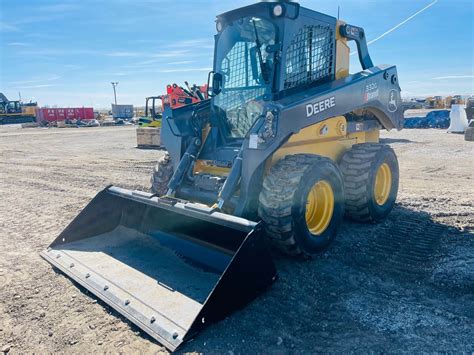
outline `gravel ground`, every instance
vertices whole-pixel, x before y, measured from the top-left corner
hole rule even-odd
[[[245,308],[206,330],[180,349],[184,352],[251,353],[282,352],[402,352],[441,351],[474,352],[474,324],[474,144],[463,140],[462,135],[451,135],[439,130],[406,130],[399,132],[383,133],[383,140],[396,150],[401,167],[401,183],[397,206],[385,222],[375,225],[358,224],[345,221],[333,246],[324,254],[310,261],[298,261],[274,254],[280,277],[271,289]],[[154,353],[167,351],[136,327],[52,268],[38,256],[100,189],[111,183],[130,189],[147,189],[152,168],[160,151],[137,150],[134,127],[75,129],[22,129],[16,126],[0,126],[0,352],[21,353],[91,352]]]

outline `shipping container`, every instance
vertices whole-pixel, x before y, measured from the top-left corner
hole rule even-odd
[[[82,108],[75,108],[75,118],[79,120],[83,120],[84,118],[84,109]]]
[[[56,108],[57,120],[66,120],[66,109],[62,108],[58,108],[57,110]]]
[[[93,108],[86,108],[39,108],[36,110],[37,122],[45,121],[50,122],[54,121],[75,120],[90,120],[94,119],[94,115]]]
[[[133,118],[134,114],[134,109],[133,105],[116,105],[112,104],[112,115],[114,119],[129,119]]]
[[[66,118],[69,119],[75,119],[75,109],[73,108],[67,108],[66,111]]]

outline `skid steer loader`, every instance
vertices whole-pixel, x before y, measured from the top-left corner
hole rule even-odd
[[[277,274],[267,243],[290,255],[309,257],[327,248],[335,236],[344,214],[359,221],[378,221],[386,217],[394,205],[398,188],[398,165],[396,156],[390,147],[379,143],[379,129],[402,129],[402,108],[396,67],[389,65],[374,66],[368,52],[364,30],[291,2],[262,2],[225,13],[217,17],[213,71],[209,75],[209,99],[174,109],[165,106],[162,127],[162,140],[169,151],[157,164],[152,178],[154,193],[126,190],[111,185],[98,194],[42,255],[49,262],[116,310],[168,348],[174,350],[208,324],[218,321],[255,298],[276,280]],[[362,71],[349,75],[349,40],[356,43]]]

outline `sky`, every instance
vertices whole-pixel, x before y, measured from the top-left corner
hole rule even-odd
[[[168,83],[184,84],[184,80],[198,84],[205,84],[213,59],[213,36],[215,32],[215,15],[256,1],[240,0],[0,0],[0,89],[9,99],[17,99],[20,91],[23,101],[37,101],[42,106],[92,106],[96,108],[108,108],[113,100],[112,81],[118,82],[117,93],[119,103],[143,106],[145,97],[163,94]],[[369,41],[377,40],[368,47],[375,64],[397,64],[403,97],[419,97],[437,95],[474,94],[474,0],[300,0],[302,6],[337,17],[339,5],[341,19],[351,24],[363,27]],[[351,72],[358,72],[357,54],[351,57]],[[405,21],[423,8],[427,8],[406,22]]]

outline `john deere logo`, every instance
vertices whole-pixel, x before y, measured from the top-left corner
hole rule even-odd
[[[391,90],[389,94],[388,106],[388,110],[389,112],[393,112],[397,111],[398,107],[397,100],[397,91],[395,90]]]

